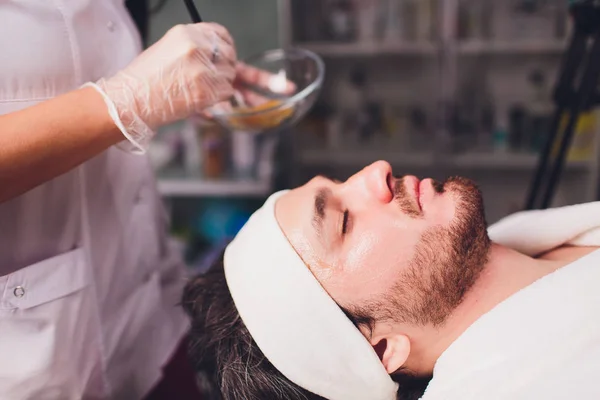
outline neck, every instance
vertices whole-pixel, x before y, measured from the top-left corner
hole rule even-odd
[[[500,245],[492,244],[489,260],[477,281],[465,296],[463,300],[442,327],[416,327],[408,328],[407,332],[411,337],[411,353],[405,365],[409,369],[419,375],[432,375],[434,364],[441,355],[463,332],[479,318],[504,300],[535,281],[561,267],[565,263],[557,260],[544,260],[532,258]]]

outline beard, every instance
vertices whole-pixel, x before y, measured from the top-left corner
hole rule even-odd
[[[457,198],[455,216],[448,227],[438,226],[431,228],[424,233],[407,268],[401,273],[388,298],[370,306],[370,313],[376,320],[389,319],[397,322],[423,326],[428,325],[441,326],[462,301],[465,295],[474,284],[486,264],[491,242],[488,236],[481,192],[472,181],[461,177],[452,177],[443,182],[434,182],[435,192],[451,194]],[[394,189],[395,199],[404,213],[414,218],[421,218],[421,212],[414,199],[406,193],[405,186],[400,178]]]

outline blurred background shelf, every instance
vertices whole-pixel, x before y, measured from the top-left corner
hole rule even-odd
[[[325,42],[298,42],[297,46],[307,49],[326,57],[362,57],[386,55],[421,56],[433,56],[437,54],[438,48],[434,43],[426,42],[353,42],[347,43]],[[471,55],[560,55],[567,48],[567,43],[563,40],[529,40],[519,41],[507,40],[503,41],[470,39],[458,43],[458,54]]]
[[[466,168],[491,169],[514,170],[533,170],[536,166],[539,158],[536,154],[516,153],[466,153],[454,156],[439,162],[443,165]],[[591,161],[569,161],[565,166],[570,169],[585,169],[593,167]]]
[[[417,168],[448,167],[499,170],[531,170],[537,165],[538,156],[534,154],[518,153],[497,153],[469,152],[437,157],[430,153],[408,153],[400,151],[354,150],[343,150],[335,152],[326,149],[322,150],[305,150],[300,155],[300,159],[303,164],[316,166],[321,165],[331,166],[350,167],[357,168],[379,160],[384,160],[396,167]],[[592,168],[594,164],[590,161],[569,161],[566,167],[570,169],[584,169]]]
[[[193,172],[178,165],[175,166],[169,165],[161,168],[157,171],[158,183],[158,189],[161,194],[166,197],[209,197],[213,198],[218,197],[231,197],[235,198],[254,197],[261,197],[266,196],[270,193],[271,187],[271,183],[269,179],[258,179],[252,176],[237,176],[230,172],[224,172],[216,177],[212,177],[206,176],[199,170],[194,169]]]
[[[486,216],[490,224],[522,206],[548,132],[554,107],[552,95],[562,56],[566,51],[573,27],[564,1],[557,0],[283,0],[290,13],[283,13],[288,29],[285,45],[304,47],[324,56],[327,72],[320,104],[294,133],[294,179],[290,186],[301,185],[317,173],[343,180],[370,163],[379,160],[389,161],[397,174],[412,174],[442,179],[455,173],[475,180],[482,189],[486,202]],[[600,187],[600,114],[588,110],[580,116],[568,159],[590,161],[568,161],[553,206],[594,200]]]
[[[563,53],[567,47],[567,43],[562,40],[548,40],[503,41],[467,40],[459,43],[458,48],[460,54],[471,55],[487,54],[492,55],[496,54],[499,55],[533,55],[559,55]]]
[[[436,48],[433,43],[423,42],[394,42],[390,43],[380,42],[359,42],[347,43],[325,42],[303,42],[296,45],[306,49],[325,57],[346,57],[348,56],[361,57],[383,55],[402,55],[411,56],[432,55],[436,55]]]
[[[344,180],[373,161],[388,160],[396,173],[441,179],[453,173],[474,179],[484,192],[487,219],[490,224],[523,206],[553,109],[552,91],[572,27],[564,0],[257,0],[248,3],[237,0],[195,0],[199,9],[206,10],[206,18],[226,26],[235,38],[239,59],[272,48],[300,47],[321,55],[326,65],[326,74],[317,106],[299,125],[281,135],[270,182],[229,177],[225,171],[218,179],[204,179],[204,161],[211,155],[211,129],[180,129],[181,141],[167,139],[157,158],[166,159],[161,153],[178,154],[183,148],[191,161],[198,155],[201,167],[179,166],[189,170],[198,170],[198,174],[159,174],[158,188],[170,206],[176,232],[187,240],[190,253],[213,245],[234,232],[236,228],[272,191],[300,186],[318,173]],[[553,206],[596,200],[600,185],[600,114],[586,111],[579,120],[569,158],[589,161],[568,161]],[[190,21],[185,8],[179,1],[166,1],[150,23],[150,44],[175,24]],[[222,171],[230,170],[230,150],[224,154]]]
[[[267,196],[271,189],[269,182],[265,182],[239,179],[229,179],[209,180],[197,178],[160,178],[158,181],[158,190],[163,196],[172,197],[260,197]]]
[[[341,150],[335,151],[325,149],[321,150],[307,150],[300,153],[300,160],[303,164],[316,166],[321,165],[342,166],[358,168],[379,160],[385,160],[394,166],[405,167],[429,167],[434,165],[434,158],[432,154],[406,153],[395,151],[353,150]]]

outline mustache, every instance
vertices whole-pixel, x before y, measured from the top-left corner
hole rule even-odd
[[[395,177],[395,182],[392,188],[391,187],[394,200],[404,197],[408,196],[406,189],[406,186],[404,181],[405,175]],[[446,183],[456,180],[459,180],[459,178],[452,177],[445,180],[446,181],[431,180],[433,188],[436,193],[441,194],[445,192],[446,188]]]
[[[444,193],[446,188],[445,183],[449,180],[447,180],[443,182],[435,180],[432,180],[432,184],[433,188],[436,193],[440,194]]]
[[[412,195],[408,193],[404,179],[406,176],[400,176],[395,178],[394,184],[392,188],[393,199],[399,206],[403,213],[415,218],[419,217],[422,213],[419,205],[416,199]],[[444,184],[450,180],[442,181],[432,180],[433,190],[439,194],[443,194],[446,188]]]
[[[393,196],[393,201],[397,203],[403,213],[411,217],[415,218],[421,215],[421,211],[416,199],[410,196],[406,188],[406,186],[403,175],[395,180],[392,190]]]

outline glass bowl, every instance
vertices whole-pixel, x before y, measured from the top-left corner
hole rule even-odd
[[[293,125],[306,115],[317,99],[323,83],[325,68],[323,60],[313,52],[298,48],[281,49],[269,50],[250,57],[242,62],[248,65],[273,74],[267,82],[261,82],[262,86],[250,86],[242,88],[243,97],[234,108],[230,103],[221,103],[209,109],[208,112],[214,120],[230,131],[253,133],[262,133],[286,128]],[[293,87],[293,91],[289,92],[290,82]]]

